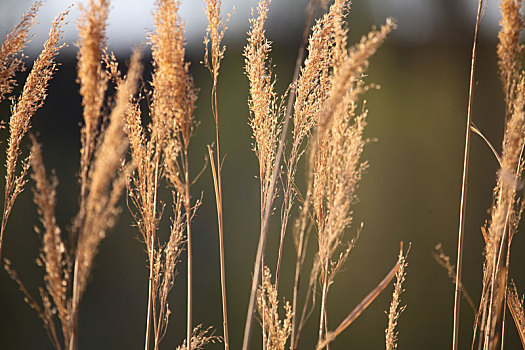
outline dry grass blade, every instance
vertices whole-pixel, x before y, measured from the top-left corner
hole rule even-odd
[[[511,283],[507,290],[507,304],[517,329],[523,347],[525,350],[525,315],[523,305],[523,301],[519,299],[515,284]]]
[[[30,128],[31,119],[35,114],[38,109],[42,106],[47,95],[47,89],[49,82],[57,68],[55,59],[59,51],[64,45],[59,43],[63,36],[62,26],[69,11],[68,10],[58,15],[54,20],[47,40],[44,45],[44,48],[34,63],[33,67],[27,78],[21,95],[11,107],[11,116],[9,122],[9,131],[10,133],[6,153],[6,176],[4,204],[2,219],[0,230],[0,257],[2,252],[2,246],[3,238],[8,218],[17,197],[21,193],[26,182],[25,176],[28,169],[28,158],[23,164],[21,173],[18,174],[19,157],[21,153],[20,149],[20,145],[25,135]]]
[[[365,309],[375,300],[394,278],[400,268],[400,262],[399,260],[392,269],[376,287],[357,305],[354,309],[340,324],[333,332],[328,332],[325,338],[321,340],[317,346],[317,349],[319,350],[324,348],[349,326],[353,323],[354,320],[358,318]]]
[[[30,40],[29,31],[32,26],[35,22],[35,16],[42,5],[42,1],[36,1],[32,6],[28,12],[23,15],[20,21],[6,36],[0,48],[0,103],[5,97],[5,95],[11,92],[16,82],[13,78],[16,72],[24,69],[24,65],[22,60],[16,56]]]

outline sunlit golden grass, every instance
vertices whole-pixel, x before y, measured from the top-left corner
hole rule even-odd
[[[391,302],[385,316],[385,349],[397,349],[399,337],[398,323],[402,322],[404,283],[407,276],[407,249],[392,247],[391,267],[357,305],[338,305],[348,315],[341,320],[331,319],[332,305],[328,303],[331,287],[343,278],[342,272],[360,235],[366,235],[363,223],[355,222],[354,213],[359,185],[372,159],[363,159],[363,152],[370,140],[364,136],[368,118],[375,118],[368,112],[365,95],[376,86],[366,78],[370,60],[397,25],[393,18],[374,28],[353,45],[348,45],[350,0],[309,1],[303,38],[299,46],[294,76],[282,94],[277,91],[272,56],[272,43],[265,32],[271,0],[260,0],[253,12],[243,53],[248,95],[249,120],[253,141],[253,150],[258,163],[260,219],[245,231],[259,237],[256,259],[245,263],[254,266],[248,306],[227,299],[224,236],[231,234],[224,230],[222,176],[224,156],[221,152],[221,89],[227,89],[228,82],[221,80],[220,69],[226,50],[224,40],[230,15],[222,15],[220,0],[207,0],[204,5],[208,24],[204,37],[203,65],[211,75],[211,119],[198,121],[194,118],[198,95],[186,56],[185,26],[180,14],[180,0],[157,0],[153,10],[154,28],[148,36],[151,52],[152,76],[144,76],[144,49],[133,49],[125,76],[107,45],[106,31],[110,0],[86,0],[80,7],[77,71],[83,121],[80,130],[80,148],[78,212],[67,227],[60,227],[55,216],[58,178],[44,164],[45,145],[40,145],[35,135],[31,135],[31,152],[21,160],[24,140],[31,127],[31,119],[44,103],[48,86],[57,67],[56,56],[63,46],[61,29],[69,11],[59,14],[18,98],[12,95],[15,73],[23,68],[19,53],[30,38],[29,30],[42,3],[36,2],[7,36],[0,50],[0,101],[10,96],[11,111],[7,144],[5,195],[0,241],[0,255],[8,218],[31,173],[34,202],[40,221],[36,231],[42,243],[37,262],[45,271],[37,299],[8,260],[3,264],[43,324],[54,348],[74,350],[83,347],[78,321],[82,319],[81,301],[90,281],[99,246],[118,220],[124,196],[134,222],[129,223],[130,239],[138,235],[144,247],[148,276],[144,309],[144,343],[144,349],[160,349],[163,338],[174,327],[185,330],[186,338],[176,349],[201,349],[212,343],[220,343],[228,350],[231,344],[228,313],[246,313],[242,350],[255,348],[252,334],[259,322],[263,349],[276,350],[306,348],[327,349],[337,344],[337,339],[389,285],[393,285]],[[523,27],[522,0],[502,0],[501,28],[497,50],[498,66],[506,102],[505,129],[501,155],[471,122],[476,49],[474,44],[466,136],[465,175],[467,171],[471,128],[490,146],[500,164],[489,218],[483,229],[485,244],[481,301],[468,294],[461,279],[462,225],[459,231],[458,263],[456,267],[440,247],[435,256],[456,284],[456,298],[463,292],[475,313],[473,343],[487,350],[504,343],[505,330],[513,319],[523,343],[524,313],[515,284],[509,284],[510,247],[523,211],[521,182],[525,154],[525,77],[521,70],[522,48],[518,39]],[[204,326],[194,322],[194,306],[202,295],[194,286],[193,221],[217,219],[219,261],[212,263],[220,266],[222,325]],[[211,218],[197,216],[202,197],[192,193],[191,186],[203,171],[191,178],[200,165],[188,156],[197,123],[214,123],[215,138],[208,143],[209,166],[212,173],[217,217]],[[167,298],[176,281],[177,264],[187,259],[186,309],[172,309]],[[281,269],[287,234],[293,234],[293,273]],[[186,313],[186,324],[173,325],[169,323],[172,312]],[[458,347],[459,305],[456,301],[453,348]],[[307,344],[301,336],[305,331],[316,333],[317,343]],[[278,246],[267,246],[269,232],[278,232]],[[158,193],[167,186],[171,199],[167,201]],[[170,224],[169,232],[163,233],[162,219]],[[461,219],[463,224],[466,199],[462,200]],[[280,280],[293,281],[290,291]],[[475,31],[480,25],[482,0]],[[4,256],[17,254],[6,248]],[[298,166],[302,159],[306,165],[304,171]]]

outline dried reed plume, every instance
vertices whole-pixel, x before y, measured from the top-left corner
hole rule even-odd
[[[261,209],[261,223],[259,241],[257,250],[251,289],[244,334],[243,345],[243,349],[247,349],[249,345],[254,314],[256,305],[256,296],[259,282],[261,277],[265,247],[273,201],[276,191],[275,187],[280,174],[281,162],[284,156],[286,140],[290,121],[296,94],[296,85],[300,72],[304,57],[305,48],[312,21],[313,21],[315,8],[319,0],[311,0],[308,6],[302,40],[299,47],[292,83],[289,92],[286,110],[282,123],[278,147],[275,153],[275,159],[272,166],[271,177],[267,183],[267,187],[264,191],[261,187],[261,194],[265,195],[260,201],[265,205]],[[265,38],[261,37],[267,10],[269,3],[261,3],[259,14],[259,20],[252,20],[252,29],[256,31],[251,36],[255,35],[259,36],[259,41],[266,42]],[[282,247],[281,242],[276,272],[276,288],[278,288]],[[284,205],[281,213],[287,212]],[[269,51],[269,46],[265,51]],[[282,203],[285,205],[287,200]]]
[[[516,231],[522,212],[522,206],[518,194],[519,180],[523,173],[525,126],[525,75],[516,72],[521,65],[520,61],[522,48],[518,41],[519,34],[524,25],[520,11],[523,2],[516,0],[508,0],[501,3],[502,16],[498,48],[498,64],[506,102],[506,121],[501,156],[501,162],[495,189],[490,221],[487,228],[487,240],[483,270],[483,287],[479,312],[481,317],[480,336],[484,349],[491,349],[496,342],[497,329],[501,319],[501,343],[504,343],[505,323],[505,298],[507,287],[507,277],[510,258],[510,249],[512,238]]]
[[[346,49],[346,39],[347,31],[343,24],[349,5],[349,1],[337,0],[330,8],[329,12],[313,27],[311,36],[308,42],[308,55],[301,70],[297,83],[296,94],[297,96],[294,105],[292,140],[292,144],[290,153],[285,161],[286,167],[286,180],[283,191],[283,202],[281,212],[281,220],[280,241],[276,274],[277,284],[279,279],[283,245],[290,213],[296,196],[295,176],[298,162],[304,152],[303,141],[309,136],[312,129],[318,122],[322,108],[327,98],[327,94],[330,89],[330,76],[336,57]]]
[[[102,66],[102,54],[106,44],[106,38],[105,34],[107,17],[109,12],[109,0],[89,0],[87,7],[80,5],[81,14],[77,25],[80,38],[78,44],[79,50],[77,56],[77,73],[80,86],[80,94],[82,98],[83,116],[84,124],[81,130],[81,160],[79,176],[81,187],[80,208],[84,211],[87,193],[89,169],[98,137],[98,130],[102,115],[101,109],[103,105],[107,88],[108,78]]]
[[[214,336],[213,332],[212,332],[210,327],[206,329],[202,329],[202,325],[197,325],[199,326],[194,327],[192,337],[191,344],[191,348],[198,350],[204,349],[204,345],[211,344],[221,341],[220,337]],[[176,350],[187,350],[186,341],[184,339],[184,343],[176,348]]]
[[[56,192],[55,190],[58,180],[53,176],[50,183],[47,178],[40,147],[35,138],[33,136],[32,159],[32,163],[33,173],[32,177],[35,182],[34,195],[34,201],[37,206],[40,219],[43,229],[41,255],[39,260],[45,269],[44,284],[48,293],[51,297],[58,313],[58,317],[62,326],[62,331],[66,344],[70,336],[70,311],[68,297],[68,287],[70,284],[70,263],[67,256],[66,247],[61,238],[61,231],[56,222],[55,214],[56,200]],[[44,325],[48,328],[50,324],[54,326],[54,322],[44,322]],[[48,333],[52,334],[57,332],[52,329],[47,329]],[[59,348],[58,343],[54,346]]]
[[[118,209],[118,201],[125,187],[126,172],[130,170],[129,167],[123,167],[122,163],[128,148],[128,140],[124,128],[126,112],[129,110],[129,106],[138,87],[138,82],[142,72],[142,66],[140,62],[141,53],[136,49],[132,55],[128,72],[125,78],[117,85],[116,92],[115,104],[109,117],[109,124],[100,136],[101,140],[95,149],[88,184],[86,203],[86,209],[77,238],[75,276],[79,297],[84,292],[94,257],[99,243],[104,237],[106,232],[114,225]]]
[[[17,169],[19,165],[19,158],[21,154],[20,145],[25,135],[31,126],[31,119],[43,104],[47,94],[47,89],[49,82],[57,68],[55,61],[57,54],[64,45],[59,43],[63,36],[62,26],[69,10],[58,15],[54,20],[47,40],[41,53],[34,63],[33,67],[26,80],[22,93],[11,107],[11,114],[9,122],[9,136],[6,154],[6,175],[4,205],[0,233],[0,257],[2,250],[2,243],[7,221],[17,197],[21,193],[26,182],[26,176],[29,166],[30,156],[26,157],[22,162],[21,172]],[[29,19],[32,23],[32,10],[36,11],[38,5],[29,12]]]
[[[490,212],[491,217],[486,230],[487,234],[483,270],[483,286],[480,305],[474,328],[474,340],[479,325],[480,338],[478,343],[485,349],[491,349],[500,341],[503,348],[505,332],[505,317],[507,292],[508,271],[510,260],[510,249],[513,236],[516,232],[524,208],[518,195],[519,180],[523,174],[525,125],[525,77],[523,73],[519,73],[522,47],[519,43],[519,36],[524,24],[521,13],[522,1],[518,0],[506,0],[501,3],[502,18],[500,23],[499,42],[497,50],[498,56],[498,66],[505,96],[506,108],[506,122],[497,180],[493,195],[493,205]]]
[[[32,26],[35,22],[35,18],[38,11],[42,5],[42,1],[36,1],[32,6],[28,12],[23,15],[20,21],[6,36],[0,48],[0,103],[5,97],[5,95],[11,93],[16,81],[13,79],[16,72],[24,69],[24,62],[19,58],[17,56],[30,40],[29,31]]]
[[[500,23],[501,28],[498,34],[499,43],[497,44],[498,65],[500,73],[500,77],[505,95],[505,100],[507,107],[507,114],[511,109],[512,100],[515,90],[515,86],[518,80],[521,68],[520,59],[523,47],[519,42],[519,38],[523,25],[523,18],[520,12],[523,4],[523,0],[503,0],[500,4],[502,16]]]
[[[277,101],[271,69],[267,62],[271,47],[264,33],[264,26],[270,2],[261,0],[257,8],[258,16],[252,19],[248,42],[244,50],[245,68],[250,84],[250,96],[249,103],[254,141],[254,150],[258,158],[261,196],[261,233],[254,272],[252,290],[259,278],[269,215],[273,205],[275,180],[280,174],[279,164],[283,153],[289,116],[293,107],[293,138],[290,154],[284,158],[286,167],[281,214],[280,240],[276,270],[275,291],[277,295],[283,244],[290,212],[296,195],[295,176],[298,162],[304,152],[306,141],[314,127],[319,127],[310,167],[314,174],[307,195],[296,245],[298,252],[302,252],[308,214],[311,201],[316,222],[320,247],[319,266],[324,277],[319,340],[323,339],[326,320],[326,295],[336,273],[341,268],[353,244],[352,240],[336,262],[331,259],[340,246],[340,236],[351,221],[350,205],[354,200],[354,193],[363,168],[359,160],[363,145],[362,134],[366,112],[356,113],[358,98],[366,89],[360,79],[368,64],[368,59],[376,50],[394,25],[390,20],[378,31],[374,31],[349,51],[346,46],[347,31],[344,20],[350,4],[343,0],[336,1],[314,27],[308,43],[308,56],[302,69],[297,68],[297,81],[292,87],[288,101],[289,111],[285,111]],[[296,313],[298,280],[304,257],[299,253],[297,262],[293,312]],[[243,349],[247,349],[250,335],[252,301],[250,301],[246,325]],[[295,333],[296,316],[292,316],[290,331]],[[299,338],[294,336],[292,340],[292,349],[296,346]],[[263,317],[263,333],[267,326]],[[260,313],[265,313],[264,304]],[[294,104],[295,92],[297,97]]]
[[[212,146],[208,146],[215,192],[216,201],[219,244],[220,271],[221,279],[221,296],[223,323],[223,337],[225,349],[229,350],[229,338],[227,308],[225,263],[224,258],[223,205],[222,202],[222,180],[221,173],[222,163],[220,147],[219,118],[217,92],[219,70],[226,48],[222,43],[230,16],[228,15],[226,21],[221,18],[221,0],[206,0],[206,14],[208,21],[208,25],[204,39],[205,53],[203,63],[212,76],[213,82],[211,93],[211,100],[212,112],[215,123],[215,147],[216,159],[214,159],[213,150]],[[192,324],[191,319],[191,306],[189,302],[188,308],[187,343],[191,346],[190,341]],[[191,278],[188,278],[188,284],[191,283]]]
[[[34,195],[34,201],[37,207],[43,232],[38,227],[34,227],[42,241],[42,245],[37,263],[45,269],[43,288],[39,288],[41,303],[37,302],[31,295],[19,278],[15,270],[11,268],[9,260],[5,259],[5,268],[9,275],[18,284],[20,291],[24,294],[24,299],[29,306],[36,311],[44,326],[52,345],[57,349],[65,348],[71,335],[71,317],[70,301],[68,295],[68,290],[70,283],[71,264],[61,237],[61,231],[56,222],[55,216],[56,194],[55,190],[57,182],[56,178],[52,177],[51,182],[48,181],[42,158],[41,147],[33,136],[32,157],[31,165],[33,169],[32,177],[35,182]],[[65,346],[62,346],[55,320],[56,315],[60,323]]]
[[[330,85],[329,96],[319,121],[314,161],[311,167],[314,173],[313,194],[313,208],[319,248],[318,252],[321,269],[322,297],[319,330],[319,341],[324,338],[326,326],[326,301],[329,288],[337,272],[345,261],[352,246],[353,242],[333,260],[336,253],[342,246],[342,237],[345,230],[352,222],[352,214],[351,207],[355,200],[355,192],[362,174],[367,165],[365,161],[361,163],[360,156],[366,142],[363,138],[363,131],[366,124],[366,109],[358,110],[359,95],[366,90],[361,78],[368,64],[368,60],[395,25],[389,20],[378,30],[372,31],[358,43],[340,56],[345,58],[339,65],[334,67]],[[347,50],[342,46],[339,50]]]
[[[191,256],[191,221],[200,202],[191,204],[188,149],[194,126],[193,112],[195,107],[196,93],[185,57],[184,25],[178,14],[179,2],[170,0],[157,1],[154,16],[156,31],[149,38],[152,45],[153,71],[151,86],[150,124],[146,130],[142,125],[139,101],[135,101],[131,109],[126,123],[130,141],[132,158],[137,165],[137,169],[129,184],[129,196],[134,207],[132,211],[147,248],[149,264],[148,312],[146,326],[145,349],[149,349],[152,331],[156,350],[166,331],[170,313],[167,302],[167,296],[174,282],[175,265],[182,249],[184,230],[188,231],[186,239],[188,253],[188,311],[191,316],[192,291],[191,284],[192,263]],[[156,235],[161,212],[157,197],[160,181],[165,178],[172,187],[174,215],[170,237],[167,245],[159,245]],[[191,342],[191,318],[188,324],[190,335],[186,342]]]
[[[251,28],[248,34],[248,43],[244,49],[245,65],[246,74],[249,80],[250,90],[250,97],[248,103],[251,115],[250,124],[253,132],[254,144],[254,150],[259,162],[259,171],[261,210],[261,221],[264,216],[265,200],[274,200],[267,197],[268,188],[272,178],[273,165],[280,132],[280,118],[283,111],[279,107],[276,94],[274,90],[274,81],[269,63],[267,63],[268,57],[271,50],[271,43],[265,38],[264,26],[271,1],[260,1],[257,7],[258,17],[250,20]]]
[[[289,303],[285,302],[284,307],[285,315],[283,320],[279,315],[279,309],[278,294],[274,284],[272,285],[270,269],[265,266],[262,283],[258,291],[257,303],[258,307],[258,311],[263,327],[263,348],[271,350],[284,350],[288,339],[291,333],[291,328],[292,310]]]
[[[401,250],[398,259],[399,268],[396,273],[396,281],[394,285],[394,289],[388,315],[388,325],[385,331],[385,342],[386,350],[393,350],[397,349],[398,332],[396,328],[401,313],[405,310],[406,306],[400,306],[400,296],[404,291],[403,286],[406,276],[406,266],[407,268],[406,256],[408,252],[404,255]]]
[[[56,198],[55,188],[57,181],[54,177],[50,183],[47,179],[40,148],[35,139],[33,139],[32,157],[33,177],[35,181],[34,198],[43,228],[41,252],[39,262],[45,268],[44,287],[39,289],[44,307],[39,306],[29,294],[15,273],[11,274],[23,291],[30,306],[35,309],[41,318],[55,348],[75,349],[77,336],[78,306],[82,295],[85,290],[98,245],[115,222],[118,211],[118,202],[121,194],[125,187],[125,173],[130,170],[123,170],[123,174],[119,174],[128,145],[126,136],[123,130],[125,114],[131,99],[137,88],[137,83],[142,70],[139,62],[140,54],[136,50],[133,55],[127,76],[117,84],[117,97],[109,119],[109,124],[102,134],[100,143],[96,147],[87,190],[86,211],[80,211],[79,215],[84,214],[81,221],[82,225],[78,227],[76,246],[69,249],[74,255],[73,285],[71,285],[72,259],[61,237],[61,231],[56,222],[54,210]],[[54,319],[55,312],[60,320],[64,344],[61,345]],[[79,222],[78,217],[74,222]]]
[[[117,97],[109,119],[109,124],[102,134],[100,143],[96,148],[87,191],[88,195],[82,224],[74,234],[77,238],[75,247],[66,247],[61,235],[61,231],[56,222],[54,211],[56,194],[55,189],[57,181],[53,176],[51,183],[47,180],[41,154],[40,147],[33,138],[32,159],[33,177],[35,181],[34,198],[43,228],[41,252],[39,262],[45,269],[44,288],[39,289],[42,298],[43,308],[35,306],[36,302],[27,296],[27,291],[14,273],[10,273],[21,287],[31,307],[35,309],[41,318],[55,348],[60,349],[76,349],[77,327],[80,300],[87,285],[94,258],[100,242],[108,231],[114,224],[119,211],[118,204],[120,196],[125,187],[125,178],[130,166],[127,166],[120,171],[127,148],[126,136],[123,130],[125,113],[131,99],[137,88],[137,83],[141,73],[140,54],[136,50],[133,55],[127,76],[117,84]],[[54,319],[56,313],[60,322],[64,344],[60,342]],[[77,217],[74,222],[79,222]]]

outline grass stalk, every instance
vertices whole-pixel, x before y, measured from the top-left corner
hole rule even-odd
[[[470,128],[472,120],[472,104],[474,89],[475,70],[477,51],[477,44],[483,5],[483,0],[479,0],[478,5],[473,43],[471,60],[468,102],[467,111],[464,153],[460,208],[459,218],[458,241],[455,288],[454,303],[454,312],[452,350],[458,350],[459,330],[459,322],[461,295],[461,283],[462,261],[463,255],[464,225],[466,211],[467,191],[468,168],[470,151],[470,140],[471,132]]]
[[[226,278],[225,271],[224,248],[223,212],[222,191],[221,164],[219,123],[217,93],[217,85],[215,81],[212,91],[213,106],[213,112],[215,121],[216,141],[216,162],[213,158],[213,152],[210,146],[209,149],[210,159],[212,166],[212,172],[214,183],[214,187],[216,199],[217,219],[219,238],[219,252],[220,264],[221,286],[221,297],[223,321],[223,328],[224,346],[226,350],[229,350],[229,339],[226,291]]]
[[[216,166],[212,166],[212,173],[214,180],[214,187],[216,199],[218,231],[219,237],[220,270],[221,278],[221,298],[223,322],[223,337],[225,349],[229,349],[228,321],[227,314],[226,280],[225,273],[224,250],[223,210],[222,197],[222,184],[221,171],[222,165],[220,149],[220,139],[217,89],[220,64],[226,48],[221,44],[226,28],[226,24],[229,19],[225,22],[220,16],[221,0],[206,0],[207,7],[206,12],[209,24],[207,30],[204,42],[206,48],[204,62],[213,78],[213,83],[211,93],[211,98],[212,114],[215,122],[216,150]],[[191,334],[188,332],[187,345],[189,350],[191,350]],[[211,147],[208,147],[212,164],[213,160]]]
[[[145,346],[145,350],[149,350],[149,343],[151,331],[151,317],[155,320],[155,316],[153,315],[155,308],[155,293],[153,284],[154,274],[153,276],[155,249],[155,233],[156,227],[150,227],[151,232],[149,236],[151,241],[149,242],[150,244],[149,249],[150,253],[149,258],[149,267],[148,290],[148,301],[147,320],[146,325]],[[154,185],[153,202],[153,213],[156,213],[157,200],[158,178],[159,167],[160,159],[160,155],[157,151],[155,159]]]
[[[216,203],[219,232],[219,245],[220,263],[221,285],[221,298],[223,314],[223,327],[224,343],[225,349],[229,349],[227,309],[226,294],[224,252],[224,248],[222,211],[222,191],[220,183],[220,172],[215,163],[213,151],[210,145],[208,149],[209,154],[216,198]]]

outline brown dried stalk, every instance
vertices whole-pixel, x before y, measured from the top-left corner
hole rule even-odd
[[[213,117],[215,121],[216,140],[216,161],[213,161],[213,151],[211,146],[208,146],[209,153],[212,164],[216,162],[216,166],[212,168],[212,173],[214,180],[214,186],[216,201],[219,242],[220,269],[221,279],[221,294],[223,325],[223,334],[225,350],[229,349],[229,340],[226,289],[225,263],[224,260],[224,242],[223,223],[222,184],[221,173],[222,163],[220,149],[219,118],[218,110],[217,91],[218,78],[220,66],[226,48],[222,43],[229,19],[229,14],[225,22],[221,17],[221,0],[206,0],[206,15],[208,20],[208,24],[204,41],[205,49],[204,64],[212,76],[213,82],[211,94],[211,104]],[[190,341],[192,325],[191,308],[191,304],[188,303],[187,343],[191,345]]]
[[[290,349],[295,349],[296,339],[295,335],[296,333],[296,325],[298,305],[298,298],[300,282],[301,272],[306,254],[305,254],[308,242],[309,234],[311,230],[311,224],[307,227],[311,215],[310,211],[313,181],[312,172],[308,170],[308,185],[305,199],[304,199],[300,214],[295,223],[294,240],[297,254],[292,306],[292,328]],[[317,273],[315,273],[314,281],[317,280]],[[314,156],[314,152],[310,152],[310,157]],[[305,302],[305,306],[308,302],[308,296]],[[314,267],[312,270],[319,270]],[[312,162],[310,158],[310,163]]]
[[[1,225],[0,228],[0,257],[2,252],[2,243],[7,221],[17,197],[21,193],[26,182],[26,176],[29,166],[29,156],[22,163],[22,170],[18,174],[19,157],[21,154],[20,145],[23,138],[31,126],[31,119],[44,102],[49,82],[57,68],[55,61],[57,54],[64,45],[59,43],[63,36],[62,26],[69,10],[58,15],[54,20],[47,40],[42,51],[39,56],[35,61],[33,67],[26,80],[22,93],[14,103],[11,108],[11,116],[9,122],[9,136],[6,153],[6,176],[4,205]]]
[[[38,11],[42,5],[42,1],[36,1],[32,6],[28,12],[23,15],[20,21],[6,36],[0,48],[0,103],[5,97],[5,95],[11,93],[13,88],[17,82],[13,79],[16,72],[19,71],[24,70],[24,63],[20,58],[16,57],[27,44],[30,40],[29,31],[32,26],[35,22],[35,18]]]
[[[454,314],[453,331],[452,350],[458,350],[460,304],[461,296],[461,289],[460,287],[461,281],[463,250],[464,225],[466,209],[467,191],[468,167],[470,152],[470,140],[471,134],[470,127],[472,123],[472,110],[473,90],[475,78],[475,72],[477,52],[477,43],[479,30],[482,14],[483,0],[478,0],[478,6],[471,58],[469,89],[466,123],[463,168],[460,206],[459,217],[458,242],[455,287],[454,304]]]

